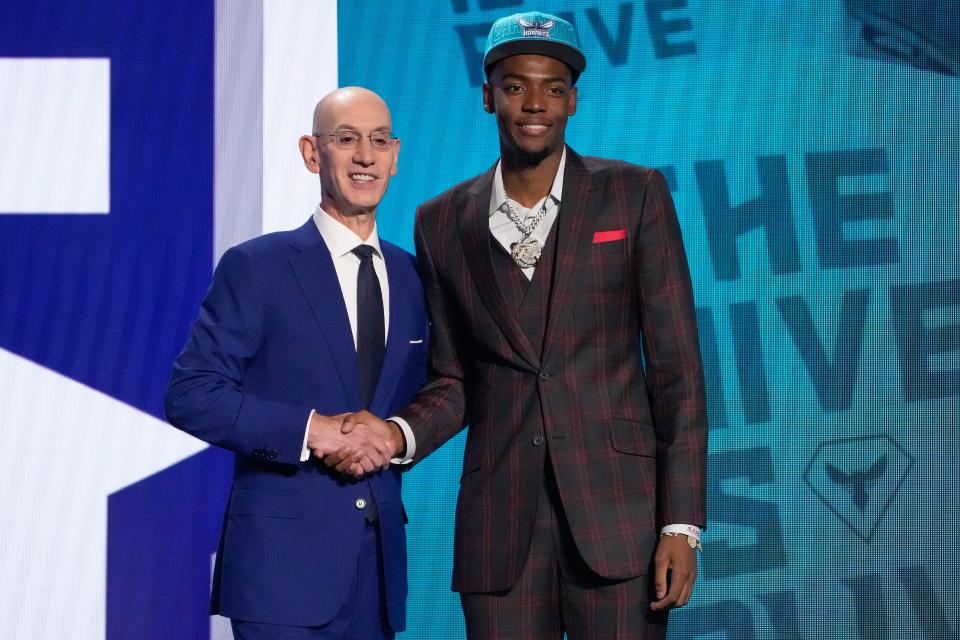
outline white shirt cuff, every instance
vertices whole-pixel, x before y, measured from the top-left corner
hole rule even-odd
[[[391,459],[391,464],[411,464],[416,451],[416,443],[414,435],[407,421],[402,418],[394,416],[387,419],[387,421],[397,424],[404,436],[406,443],[406,448],[404,458],[395,458]]]
[[[315,410],[311,410],[308,419],[305,430],[300,457],[300,461],[304,462],[308,460],[311,454],[311,453],[307,445],[307,439],[308,441],[310,423],[314,414],[315,414]]]
[[[693,538],[699,542],[700,540],[701,528],[692,525],[678,524],[673,524],[662,527],[660,534],[669,533],[681,533]]]

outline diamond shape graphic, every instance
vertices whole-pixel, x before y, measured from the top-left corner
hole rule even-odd
[[[889,435],[865,436],[824,441],[819,445],[803,475],[804,481],[838,518],[865,542],[869,542],[872,538],[914,464],[914,458]]]

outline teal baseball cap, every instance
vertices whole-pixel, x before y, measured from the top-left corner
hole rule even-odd
[[[483,62],[484,69],[488,74],[490,66],[503,59],[514,55],[525,54],[545,55],[563,61],[571,70],[574,83],[586,66],[586,60],[573,25],[569,22],[556,16],[541,12],[533,11],[513,14],[499,19],[494,22],[487,38]]]

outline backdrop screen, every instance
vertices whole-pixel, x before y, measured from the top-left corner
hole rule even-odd
[[[580,154],[617,158],[663,170],[676,202],[693,277],[710,403],[709,518],[694,601],[672,617],[671,638],[871,638],[956,638],[960,606],[957,477],[960,440],[955,426],[960,396],[960,120],[960,6],[954,0],[852,0],[735,2],[716,0],[652,0],[616,3],[555,1],[548,6],[515,0],[454,0],[412,3],[339,3],[339,84],[369,86],[387,99],[402,146],[398,175],[381,210],[380,234],[410,249],[415,205],[492,165],[499,155],[495,120],[481,109],[482,50],[491,22],[511,12],[539,9],[556,13],[576,24],[589,65],[578,83],[578,108],[567,129],[568,143]],[[462,618],[456,596],[447,592],[452,560],[453,516],[463,437],[448,444],[405,478],[405,498],[410,512],[411,598],[409,639],[462,637]]]

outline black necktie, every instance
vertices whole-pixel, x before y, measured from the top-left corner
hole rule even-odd
[[[377,384],[384,351],[385,337],[383,301],[379,280],[374,269],[372,256],[375,250],[371,245],[360,245],[351,251],[360,258],[357,285],[357,351],[361,406],[368,408]]]

